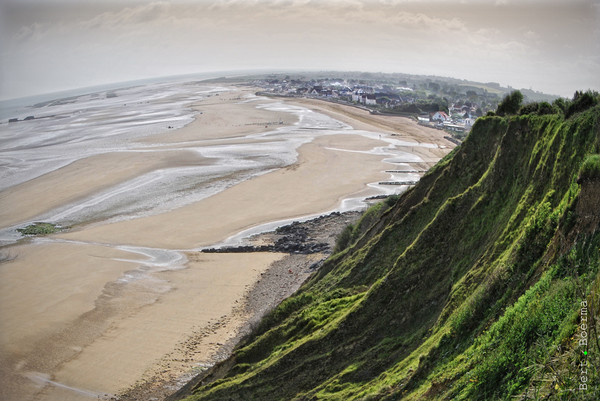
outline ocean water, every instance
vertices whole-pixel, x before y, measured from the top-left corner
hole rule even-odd
[[[153,82],[140,85],[126,85],[54,98],[50,96],[25,101],[1,102],[3,119],[0,123],[0,191],[9,191],[13,187],[86,157],[113,152],[161,152],[160,144],[142,144],[139,139],[182,127],[193,121],[198,112],[192,108],[193,104],[210,96],[231,90],[225,87],[208,86],[199,80],[185,81]],[[379,133],[354,130],[346,124],[307,109],[250,95],[241,102],[251,102],[255,107],[295,114],[299,123],[289,126],[279,126],[247,137],[260,143],[239,143],[240,138],[209,146],[197,141],[181,145],[212,161],[209,165],[166,168],[149,172],[71,204],[65,205],[0,232],[0,243],[11,243],[20,237],[15,230],[34,221],[45,221],[63,225],[83,224],[92,221],[115,221],[165,212],[206,198],[242,181],[294,163],[300,146],[324,135],[353,133],[375,139],[379,138]],[[365,152],[385,156],[392,169],[404,163],[422,162],[417,156],[402,150],[409,146],[432,147],[436,145],[403,142],[386,136],[387,146],[378,147]],[[365,206],[364,199],[345,199],[337,210],[359,209]],[[373,183],[369,185],[382,194],[392,194],[400,189]],[[419,177],[414,174],[391,174],[390,180],[409,181]],[[8,118],[18,118],[18,122],[8,123]],[[24,121],[28,115],[35,118]]]

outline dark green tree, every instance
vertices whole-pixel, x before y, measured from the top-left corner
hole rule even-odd
[[[568,118],[574,114],[579,112],[584,111],[592,107],[597,104],[600,100],[600,96],[597,92],[589,90],[585,92],[580,91],[576,91],[573,100],[569,105],[566,112],[565,117]]]
[[[498,106],[496,113],[501,116],[517,114],[521,108],[521,104],[523,100],[523,96],[521,92],[517,90],[515,90],[505,97],[502,101]]]
[[[542,103],[539,103],[538,115],[556,114],[560,113],[560,110],[557,106],[556,108],[547,102],[540,102]]]
[[[539,103],[535,102],[534,103],[530,103],[525,105],[520,108],[519,113],[520,115],[533,114],[538,112],[539,108]]]

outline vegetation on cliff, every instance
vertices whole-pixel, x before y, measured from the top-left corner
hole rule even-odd
[[[510,95],[499,114],[478,119],[466,141],[429,171],[414,188],[393,202],[380,205],[347,231],[335,255],[295,294],[266,316],[228,360],[194,381],[172,399],[207,400],[262,400],[515,399],[598,399],[600,395],[600,349],[597,317],[600,306],[600,106],[598,93],[578,93],[573,100],[522,106],[518,95]]]

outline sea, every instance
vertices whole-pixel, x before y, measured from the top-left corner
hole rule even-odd
[[[233,89],[189,77],[169,77],[144,81],[129,82],[0,102],[0,191],[8,191],[14,187],[87,157],[114,152],[157,152],[160,144],[142,143],[140,139],[183,127],[193,121],[202,110],[193,106],[201,100]],[[410,165],[397,162],[416,163],[423,161],[417,156],[402,150],[409,146],[435,147],[430,144],[406,142],[390,137],[381,138],[378,132],[358,131],[339,121],[308,109],[249,94],[242,102],[251,102],[255,107],[286,112],[298,117],[298,124],[274,126],[258,134],[248,135],[247,139],[260,139],[260,143],[240,143],[239,139],[216,146],[204,146],[201,141],[180,144],[187,150],[193,150],[214,162],[207,165],[168,168],[152,171],[36,217],[0,231],[0,244],[13,243],[21,237],[16,230],[37,220],[67,226],[94,221],[117,221],[162,213],[206,198],[248,179],[293,164],[296,160],[298,147],[324,135],[353,133],[387,142],[384,146],[371,149],[369,153],[383,155],[394,169],[410,169]],[[337,211],[364,209],[367,204],[363,198],[349,198],[340,202]],[[370,183],[376,194],[389,195],[407,189]],[[390,181],[417,181],[420,175],[412,173],[390,174]],[[287,222],[272,222],[242,234],[247,235],[273,228]]]

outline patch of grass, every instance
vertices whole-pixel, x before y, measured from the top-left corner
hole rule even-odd
[[[371,206],[364,212],[359,220],[355,224],[351,224],[345,227],[345,228],[338,237],[336,241],[336,245],[334,249],[334,253],[340,252],[355,244],[361,236],[365,234],[371,227],[374,224],[379,221],[382,215],[394,205],[400,199],[399,195],[394,195],[387,198],[383,201],[377,203]]]
[[[333,253],[338,253],[348,248],[351,244],[354,229],[354,225],[348,224],[344,229],[337,237],[336,242]]]
[[[62,229],[61,227],[55,224],[49,223],[40,222],[36,222],[24,228],[17,229],[18,232],[25,236],[42,236],[52,234],[61,231]]]

